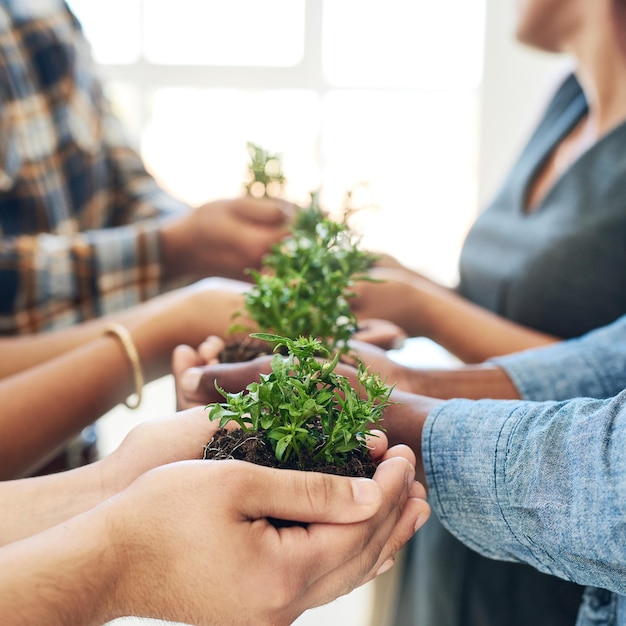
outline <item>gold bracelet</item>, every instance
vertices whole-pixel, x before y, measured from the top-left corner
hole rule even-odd
[[[114,336],[119,340],[132,367],[134,379],[136,400],[132,403],[128,399],[124,400],[124,404],[130,409],[136,409],[141,405],[144,380],[139,355],[134,342],[128,329],[119,323],[111,322],[105,329],[104,334]]]

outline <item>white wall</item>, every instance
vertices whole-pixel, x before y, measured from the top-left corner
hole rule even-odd
[[[484,207],[494,194],[525,140],[550,92],[552,86],[570,62],[562,57],[538,52],[523,46],[515,41],[513,33],[514,0],[487,0],[484,70],[481,111],[479,188],[479,207]]]

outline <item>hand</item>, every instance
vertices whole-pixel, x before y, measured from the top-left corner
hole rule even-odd
[[[117,532],[115,536],[125,553],[119,555],[123,566],[117,579],[120,603],[118,615],[131,614],[198,624],[291,624],[305,609],[323,604],[363,583],[390,566],[394,554],[427,519],[429,512],[422,487],[413,481],[414,471],[410,452],[403,448],[389,450],[372,481],[305,472],[272,469],[236,461],[205,461],[176,463],[151,471],[106,505]],[[270,517],[308,522],[309,527],[274,527],[266,518]]]
[[[165,222],[161,230],[162,257],[166,280],[183,277],[193,280],[212,275],[243,279],[247,279],[246,268],[260,268],[261,260],[273,245],[288,234],[290,220],[294,213],[293,206],[281,200],[266,198],[257,199],[247,196],[234,199],[214,201],[203,205],[189,213]]]
[[[130,330],[137,346],[142,364],[147,370],[145,374],[151,379],[169,372],[172,352],[176,346],[181,344],[198,345],[209,334],[227,337],[235,321],[234,315],[244,310],[245,297],[244,292],[250,288],[250,283],[215,277],[202,280],[186,287],[163,294],[138,307],[134,315],[130,312],[123,314],[120,319]]]
[[[235,392],[244,388],[251,382],[260,380],[260,374],[271,372],[271,356],[260,357],[251,361],[240,363],[220,363],[218,356],[224,344],[217,336],[210,337],[196,350],[186,345],[179,346],[174,350],[172,360],[172,370],[174,375],[178,410],[183,410],[195,406],[208,404],[214,402],[220,402],[224,399],[215,388],[215,383],[228,392]],[[390,384],[394,384],[396,388],[409,391],[413,386],[413,377],[417,377],[417,373],[388,358],[384,350],[365,342],[350,341],[350,353],[336,366],[336,372],[350,380],[353,385],[358,385],[356,367],[358,358],[373,371],[377,372]]]
[[[198,348],[197,350],[188,345],[180,345],[175,348],[172,354],[172,372],[174,376],[176,395],[176,406],[179,411],[199,405],[205,405],[211,402],[201,391],[195,388],[196,384],[197,373],[205,366],[219,365],[219,354],[225,345],[222,339],[216,336],[209,336]]]
[[[101,460],[90,466],[94,472],[99,472],[99,483],[103,485],[106,497],[120,492],[143,474],[154,468],[178,461],[202,459],[204,447],[211,439],[218,427],[217,423],[210,420],[204,407],[194,407],[193,409],[166,416],[145,421],[132,429],[124,439],[118,448]]]
[[[414,379],[418,377],[419,372],[406,367],[388,357],[386,351],[372,344],[360,341],[350,341],[350,352],[344,356],[336,371],[356,383],[356,367],[359,360],[373,372],[377,372],[386,383],[400,390],[410,391],[414,389]],[[349,370],[345,368],[351,366]]]
[[[354,286],[355,297],[350,300],[352,309],[361,321],[375,318],[387,320],[397,325],[410,336],[431,336],[431,308],[437,296],[444,288],[437,285],[406,270],[374,267],[369,274],[376,282],[358,281]]]
[[[358,329],[351,337],[355,340],[371,344],[387,350],[400,348],[407,337],[406,332],[401,328],[395,324],[387,320],[377,319],[368,319],[361,322]]]

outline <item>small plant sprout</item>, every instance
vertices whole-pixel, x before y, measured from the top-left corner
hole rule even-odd
[[[377,374],[370,374],[361,363],[358,367],[358,384],[353,388],[348,379],[336,373],[335,369],[339,359],[338,353],[329,361],[321,361],[315,355],[323,354],[330,356],[318,339],[301,337],[295,340],[271,334],[258,333],[253,336],[276,345],[275,350],[283,346],[287,349],[287,356],[275,353],[271,365],[271,373],[261,375],[261,381],[251,383],[240,393],[228,393],[218,387],[226,402],[208,405],[210,420],[218,420],[221,428],[231,421],[236,422],[245,433],[254,433],[266,439],[271,447],[280,466],[290,461],[303,470],[309,460],[321,460],[342,467],[350,453],[367,454],[365,437],[372,425],[378,428],[393,388],[386,385]]]
[[[312,336],[316,338],[327,352],[347,352],[348,341],[359,325],[348,301],[355,295],[352,289],[357,280],[369,280],[367,271],[378,257],[361,249],[358,238],[345,221],[336,221],[324,215],[317,202],[317,194],[312,194],[311,207],[303,210],[296,222],[290,236],[274,247],[263,263],[263,271],[249,270],[255,286],[245,294],[245,313],[264,331],[284,337]]]
[[[286,180],[282,170],[282,159],[280,155],[276,153],[271,153],[260,146],[252,142],[248,142],[247,147],[250,157],[247,179],[244,185],[246,190],[247,194],[257,198],[264,197],[281,197]]]

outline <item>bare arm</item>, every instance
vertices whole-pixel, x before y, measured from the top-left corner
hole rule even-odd
[[[415,458],[407,447],[388,448],[383,434],[374,441],[374,454],[381,462],[373,480],[265,468],[237,461],[177,461],[187,456],[195,459],[214,426],[199,409],[137,427],[115,455],[96,465],[59,475],[0,484],[3,513],[0,523],[0,597],[3,618],[13,625],[40,623],[100,623],[126,614],[201,624],[227,623],[290,624],[303,610],[332,600],[388,568],[392,556],[427,519],[429,511],[423,487],[413,481]],[[299,526],[277,529],[266,519],[270,517],[308,522],[306,532]]]
[[[116,321],[142,336],[143,345],[141,353],[144,362],[154,369],[157,376],[167,371],[171,350],[179,343],[199,344],[209,333],[224,337],[232,323],[232,314],[243,307],[242,292],[250,286],[245,283],[217,278],[211,278],[157,297],[147,302],[113,315],[97,319],[62,330],[39,334],[0,338],[0,378],[19,372],[59,356],[102,336],[105,328],[112,321]]]
[[[133,392],[133,377],[127,357],[116,338],[102,335],[107,319],[48,335],[3,340],[3,368],[15,368],[19,372],[0,381],[0,478],[7,479],[21,476],[39,466],[82,429]],[[171,353],[175,346],[187,337],[199,343],[209,327],[223,336],[232,322],[230,315],[241,307],[241,294],[236,291],[200,287],[166,295],[117,317],[129,330],[137,347],[145,377],[151,380],[168,373]]]
[[[361,319],[374,318],[387,319],[397,324],[411,336],[425,336],[438,343],[463,361],[469,363],[479,363],[489,358],[554,343],[559,339],[512,322],[466,300],[453,291],[406,270],[394,269],[375,269],[371,274],[383,282],[361,282],[358,286],[359,297],[354,300],[353,308]]]
[[[503,399],[519,399],[520,395],[516,387],[505,371],[499,366],[490,363],[461,365],[438,369],[430,368],[414,368],[400,364],[389,358],[384,350],[366,343],[353,341],[350,345],[353,357],[359,359],[373,371],[379,372],[390,384],[395,384],[396,389],[434,398],[447,399],[457,398],[480,399],[486,398]]]

